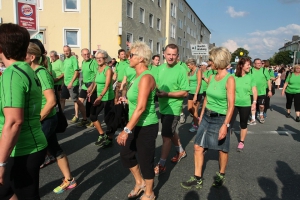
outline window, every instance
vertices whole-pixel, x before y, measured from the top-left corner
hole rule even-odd
[[[186,27],[186,16],[184,16],[184,24]]]
[[[187,28],[187,33],[190,34],[191,34],[191,31],[189,25]]]
[[[127,0],[127,16],[131,18],[133,18],[133,3],[131,1]]]
[[[158,7],[161,7],[161,0],[158,0]]]
[[[44,45],[45,43],[44,32],[42,31],[40,32],[36,35],[33,37],[32,38],[32,39],[36,39],[40,40]]]
[[[158,17],[157,20],[157,30],[159,30],[160,32],[161,28],[161,21]]]
[[[183,12],[183,4],[180,0],[179,5],[179,10]]]
[[[182,46],[182,38],[180,37],[178,37],[177,44],[181,46]]]
[[[144,23],[145,14],[145,10],[142,8],[140,8],[140,17],[139,15],[140,19],[140,22],[143,23]]]
[[[176,36],[175,31],[176,33],[176,29],[175,25],[172,24],[171,27],[171,38],[174,38],[175,40],[175,34]]]
[[[153,52],[153,40],[149,39],[149,46],[152,52]]]
[[[189,41],[186,41],[186,48],[189,49],[190,43],[189,45]]]
[[[156,51],[157,54],[160,54],[161,50],[160,42],[157,42],[157,46]]]
[[[149,16],[149,24],[152,29],[153,27],[153,14],[150,13]]]
[[[131,33],[127,33],[126,37],[126,41],[132,43],[133,41],[133,34]]]
[[[184,30],[184,40],[186,37],[186,32]]]
[[[43,10],[43,0],[39,0],[37,1],[39,10]],[[1,0],[0,1],[0,5],[1,4],[1,2]],[[0,6],[1,9],[1,5]]]
[[[80,47],[81,43],[80,45],[80,37],[81,39],[80,33],[80,29],[75,29],[71,28],[69,29],[64,29],[64,45],[69,45],[71,47]]]
[[[187,15],[188,17],[188,19],[191,19],[191,14],[189,10]]]
[[[140,36],[139,37],[139,41],[143,41],[142,42],[144,41],[144,37]]]
[[[175,18],[176,18],[176,8],[175,4],[171,3],[171,16]]]
[[[181,29],[183,29],[183,22],[180,18],[178,21],[178,27]]]
[[[80,4],[80,0],[65,0],[63,1],[64,3],[64,11],[67,12],[77,12],[81,9],[79,9]]]

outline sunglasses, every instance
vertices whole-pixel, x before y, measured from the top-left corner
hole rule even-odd
[[[131,59],[134,55],[138,55],[139,54],[134,54],[132,52],[129,56]]]

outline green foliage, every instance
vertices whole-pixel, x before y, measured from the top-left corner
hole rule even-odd
[[[289,50],[287,51],[282,51],[275,54],[274,53],[273,59],[274,57],[274,65],[278,65],[282,64],[287,65],[293,63],[293,58],[291,58],[291,55],[293,55],[293,52]]]
[[[238,57],[239,58],[244,57],[248,57],[250,59],[252,58],[250,57],[249,56],[249,51],[243,48],[239,48],[232,53],[231,62],[234,62],[237,55]],[[242,56],[241,54],[242,51]]]

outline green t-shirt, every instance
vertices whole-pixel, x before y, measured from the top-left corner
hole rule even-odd
[[[50,73],[51,75],[52,73],[53,67],[50,61],[50,58],[47,56],[46,55],[47,60],[48,70]]]
[[[189,93],[191,94],[195,94],[196,89],[198,84],[197,74],[199,69],[196,69],[194,73],[195,74],[190,74],[189,77],[189,83],[190,89]],[[201,91],[201,86],[200,89],[198,93],[199,95]]]
[[[83,80],[82,89],[86,90],[88,89],[85,84],[86,83],[90,83],[94,81],[98,68],[98,64],[97,63],[94,59],[90,59],[90,60],[82,62],[82,67],[81,71],[82,71]]]
[[[184,68],[188,74],[190,71],[189,67],[186,65],[186,63],[179,61],[178,64],[182,66],[183,68],[184,66]]]
[[[41,109],[43,109],[47,101],[43,93],[45,90],[49,90],[50,89],[54,90],[54,81],[50,73],[44,67],[40,66],[34,70],[41,84],[42,90],[42,102]],[[56,114],[56,111],[55,106],[46,118],[52,117],[52,116]]]
[[[263,67],[259,69],[258,70],[253,67],[254,68],[251,68],[249,73],[250,73],[254,80],[255,80],[258,93],[258,96],[265,95],[266,95],[266,89],[268,86],[267,81],[270,80],[270,76],[268,70],[267,70],[264,68]]]
[[[106,72],[111,68],[108,66],[106,66],[102,72],[100,72],[97,70],[95,81],[95,82],[97,85],[97,96],[99,96],[102,92],[105,86],[106,82]],[[102,101],[106,101],[114,99],[115,96],[114,93],[112,81],[111,81],[110,85],[107,91],[106,92],[103,96],[101,100]]]
[[[31,154],[42,150],[47,147],[47,142],[44,134],[41,128],[40,118],[40,114],[42,101],[42,92],[39,81],[35,73],[27,63],[23,62],[14,62],[11,66],[7,67],[0,78],[0,137],[2,136],[2,132],[5,121],[5,118],[3,110],[5,108],[24,108],[24,121],[22,124],[20,133],[16,144],[11,153],[11,157],[21,156]]]
[[[135,78],[136,74],[136,73],[135,69],[131,67],[128,65],[125,70],[124,75],[125,76],[127,77],[127,85],[129,86],[134,78]]]
[[[235,86],[236,84],[235,91],[235,106],[237,106],[246,107],[251,106],[251,100],[250,96],[252,93],[252,88],[257,86],[251,75],[247,74],[242,77],[238,77],[234,75],[235,81]]]
[[[287,83],[288,83],[286,90],[287,93],[292,94],[299,94],[300,92],[300,75],[296,76],[295,73],[290,72],[288,76],[285,81]]]
[[[150,69],[151,74],[154,78],[156,83],[157,83],[158,71],[159,66],[154,66],[150,64],[148,67],[149,71]]]
[[[145,110],[140,117],[138,122],[136,126],[147,126],[149,125],[158,123],[158,119],[156,114],[155,107],[154,98],[156,90],[154,89],[149,95],[148,99],[147,100],[146,108]],[[146,70],[141,74],[137,78],[133,80],[132,85],[128,91],[127,94],[129,106],[129,119],[131,119],[132,115],[135,110],[137,106],[137,102],[139,90],[138,86],[139,86],[140,79],[145,75],[148,74],[152,75],[150,71]]]
[[[206,108],[215,112],[226,115],[228,107],[227,98],[227,94],[226,85],[228,78],[232,75],[228,73],[224,78],[218,81],[215,80],[215,76],[217,75],[212,75],[208,86],[207,88],[206,95],[207,101]]]
[[[188,75],[187,74],[186,70],[178,63],[174,66],[172,67],[168,67],[166,63],[163,63],[158,69],[158,74],[157,85],[158,89],[167,92],[188,91],[189,91]],[[179,116],[181,112],[183,100],[185,98],[181,98],[161,97],[163,98],[159,98],[159,103],[160,113],[163,114],[168,114],[172,115]]]
[[[275,78],[275,75],[273,70],[272,69],[268,69],[269,74],[270,78],[271,80],[271,78]],[[268,88],[268,83],[267,86],[266,88]],[[271,82],[272,84],[272,81]]]
[[[125,61],[121,61],[116,64],[115,72],[117,73],[117,80],[118,82],[122,82],[124,77],[125,71],[125,70],[129,65],[129,61],[127,60],[123,60]]]
[[[201,83],[200,94],[201,94],[205,92],[206,92],[207,88],[207,84],[208,85],[206,81],[204,80],[203,79]],[[205,78],[208,79],[209,79],[210,75],[218,73],[214,71],[216,70],[209,69],[211,70],[205,70],[207,71],[203,72]]]
[[[75,71],[79,71],[78,61],[77,61],[76,57],[72,56],[70,58],[66,58],[64,61],[64,83],[67,87],[68,86],[72,79],[74,75]],[[77,77],[73,83],[73,86],[75,86],[79,85],[79,80]]]
[[[60,76],[64,73],[64,66],[63,62],[59,59],[58,59],[52,63],[52,75],[54,79]],[[53,84],[55,85],[62,85],[63,81],[63,78],[58,81]]]

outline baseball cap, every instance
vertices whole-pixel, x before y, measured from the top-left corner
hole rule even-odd
[[[206,62],[202,62],[201,65],[209,66],[208,65]]]

